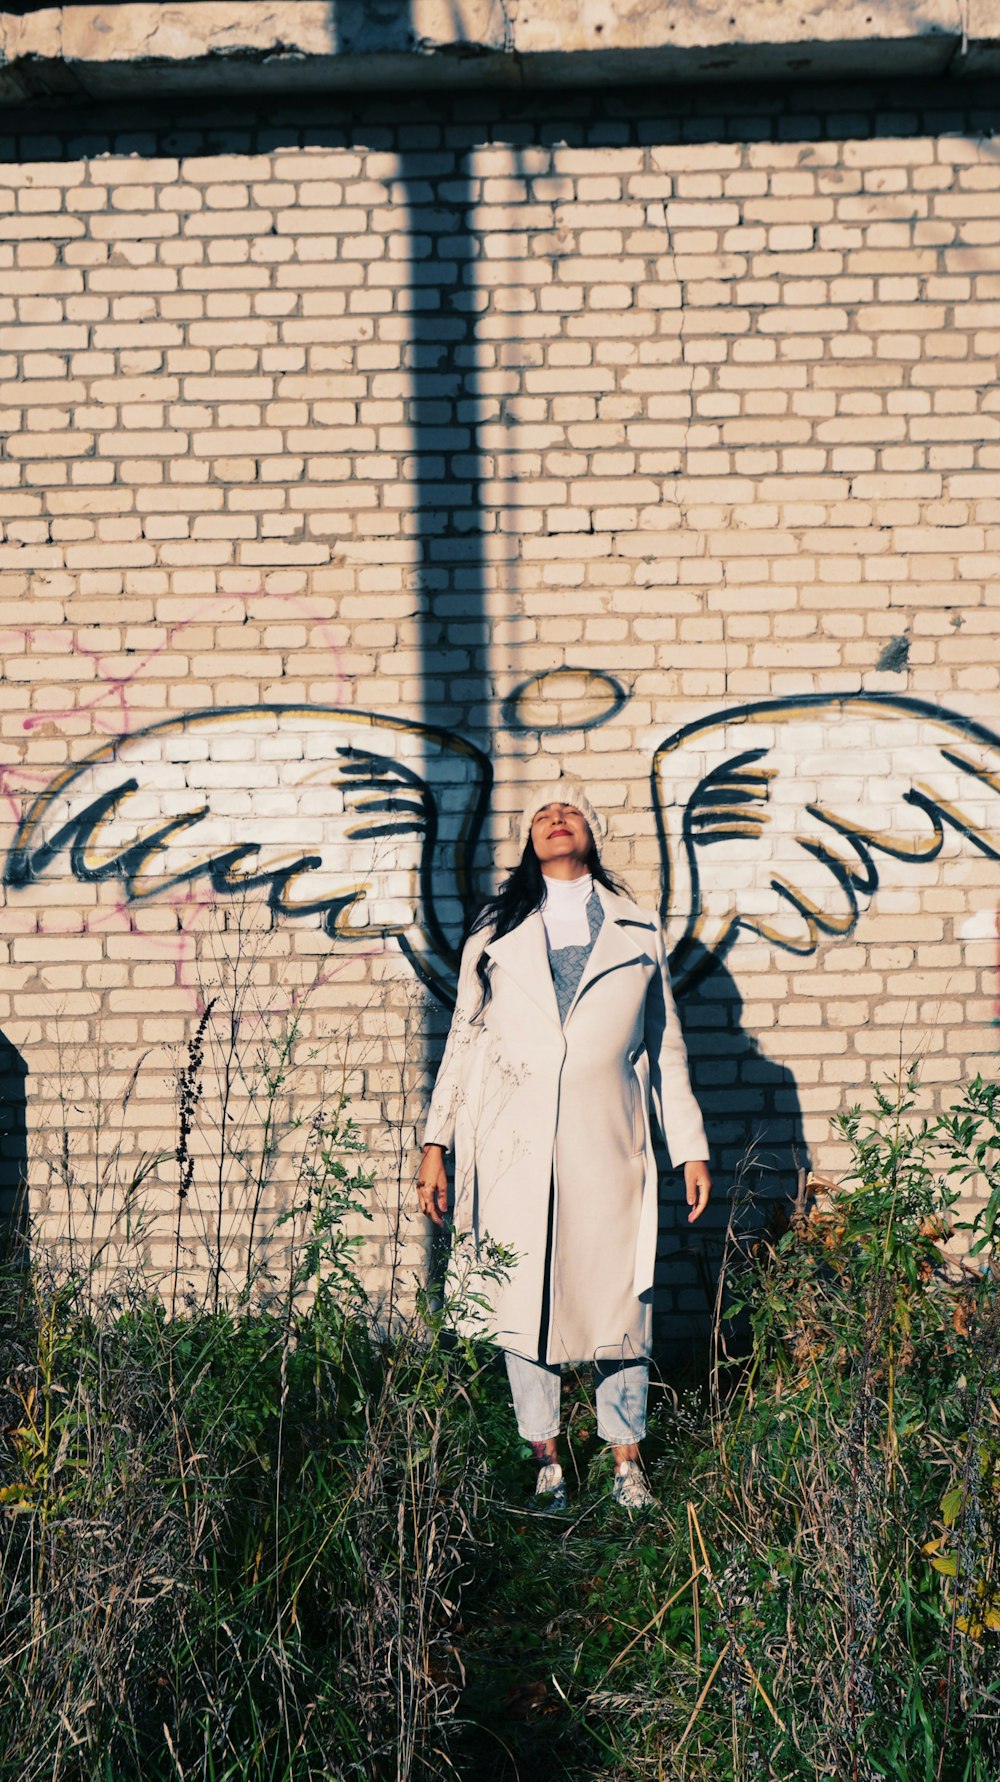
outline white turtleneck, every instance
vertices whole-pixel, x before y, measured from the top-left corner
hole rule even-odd
[[[586,873],[580,877],[570,880],[552,878],[543,874],[545,886],[545,900],[540,908],[550,951],[570,946],[586,945],[591,937],[586,907],[593,889],[592,874]]]

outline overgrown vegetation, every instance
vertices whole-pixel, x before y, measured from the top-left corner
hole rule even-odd
[[[212,1167],[197,1146],[207,1016],[180,1066],[173,1256],[151,1292],[141,1200],[152,1166],[140,1160],[100,1241],[10,1268],[4,1283],[0,1761],[2,1782],[309,1782],[335,1779],[681,1778],[694,1782],[898,1778],[900,1782],[993,1782],[1000,1771],[1000,1285],[1000,1086],[974,1081],[943,1120],[919,1119],[912,1082],[841,1120],[854,1159],[851,1174],[796,1207],[786,1230],[730,1257],[728,1307],[749,1329],[747,1357],[683,1395],[659,1393],[646,1455],[660,1508],[632,1523],[609,1503],[610,1471],[582,1383],[565,1382],[574,1507],[562,1521],[533,1514],[527,1461],[513,1429],[503,1372],[488,1348],[450,1337],[454,1309],[421,1292],[406,1316],[370,1305],[359,1281],[357,1253],[372,1175],[342,1092],[318,1098],[308,1119],[281,1113],[295,1054],[294,1033],[266,1055],[243,1102],[264,1136],[256,1162],[236,1146],[260,1251],[244,1258],[235,1295],[219,1217],[210,1223],[205,1295],[184,1293],[182,1261],[197,1172]],[[283,1213],[267,1221],[269,1171],[290,1135],[297,1149]],[[959,1190],[979,1182],[978,1212],[957,1229],[973,1260],[948,1260]],[[473,1260],[452,1291],[474,1307],[478,1271],[510,1265],[495,1253]],[[111,1191],[107,1162],[91,1180],[88,1205]]]

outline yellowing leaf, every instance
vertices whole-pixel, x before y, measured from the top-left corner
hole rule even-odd
[[[26,1487],[22,1484],[10,1484],[0,1488],[0,1503],[11,1506],[17,1501],[24,1501]]]
[[[948,1489],[941,1500],[941,1513],[946,1526],[950,1528],[955,1524],[961,1511],[965,1493],[963,1484],[959,1482]]]
[[[943,1575],[950,1577],[958,1577],[958,1561],[955,1555],[932,1557],[930,1562],[934,1569]]]

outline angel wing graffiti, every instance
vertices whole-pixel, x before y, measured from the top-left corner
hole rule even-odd
[[[110,741],[58,774],[27,808],[8,854],[3,883],[10,891],[68,867],[81,882],[118,881],[129,902],[152,899],[200,882],[223,899],[260,891],[280,917],[318,916],[332,939],[394,937],[423,980],[446,1002],[453,998],[462,933],[473,908],[472,861],[490,796],[491,772],[487,756],[453,732],[347,708],[273,705],[193,712]],[[747,931],[792,954],[809,954],[827,938],[848,935],[887,876],[898,886],[918,888],[924,867],[943,856],[965,880],[979,872],[996,900],[1000,846],[1000,735],[968,718],[906,695],[821,695],[776,699],[711,713],[671,734],[656,751],[651,777],[664,871],[663,915],[677,989],[691,985]]]
[[[4,882],[12,891],[68,864],[79,881],[119,880],[129,902],[152,899],[201,880],[220,898],[262,891],[272,910],[285,917],[319,916],[331,938],[394,937],[423,980],[445,995],[457,977],[458,951],[472,896],[468,872],[490,793],[490,762],[476,747],[447,731],[348,708],[260,705],[194,712],[112,740],[59,774],[25,811],[8,854]]]
[[[966,882],[978,873],[996,898],[1000,852],[1000,735],[972,720],[907,695],[815,695],[746,705],[697,720],[673,733],[656,751],[651,778],[664,867],[663,915],[675,981],[683,991],[727,954],[743,930],[800,956],[813,953],[826,937],[847,936],[887,877],[899,889],[926,881],[919,869],[943,856]]]

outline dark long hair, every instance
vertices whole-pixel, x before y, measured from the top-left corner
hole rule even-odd
[[[471,924],[470,935],[489,928],[491,941],[509,933],[541,907],[545,896],[545,880],[530,834],[518,864],[494,896],[484,906]],[[613,893],[622,893],[626,888],[608,872],[601,862],[596,844],[591,836],[589,849],[583,865],[595,880]],[[483,951],[478,959],[476,969],[481,988],[481,1000],[472,1020],[480,1019],[491,999],[493,963]]]

